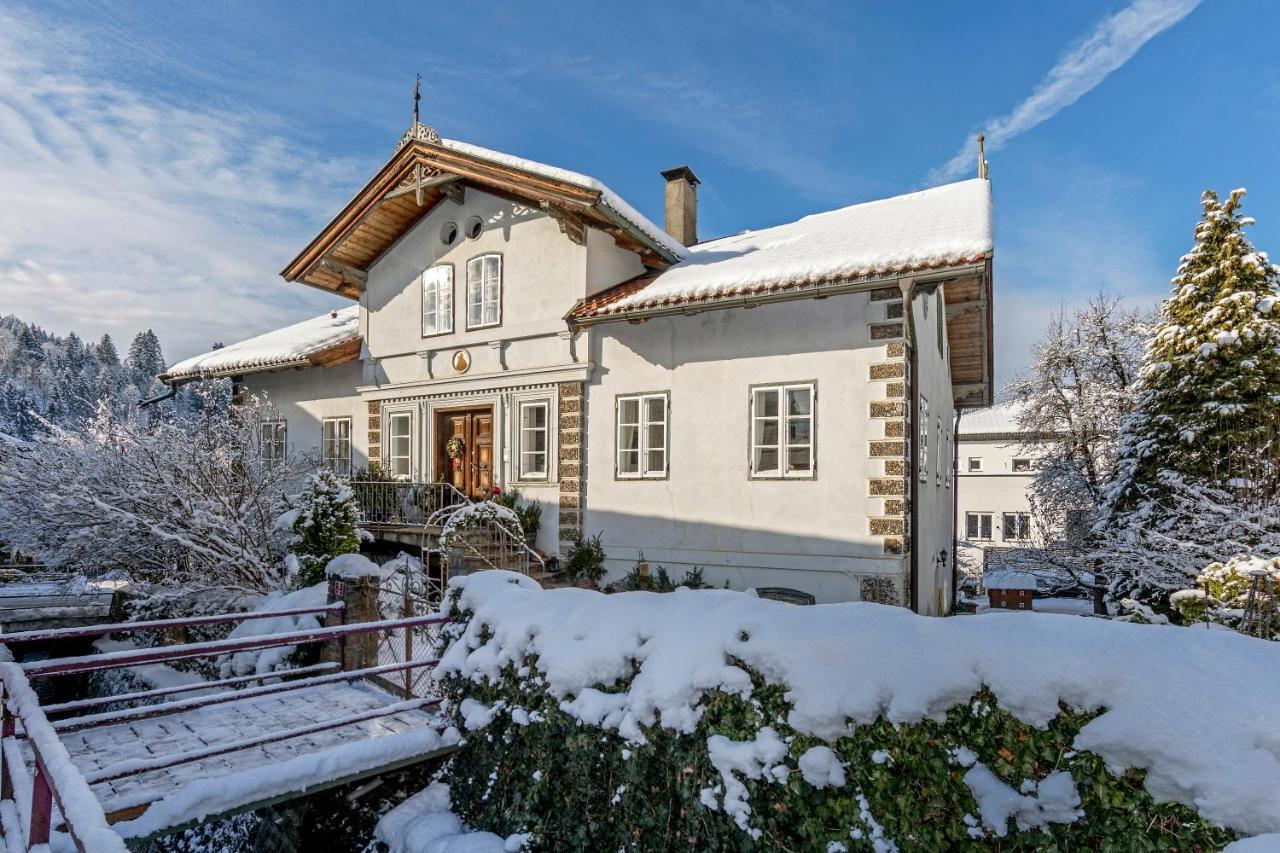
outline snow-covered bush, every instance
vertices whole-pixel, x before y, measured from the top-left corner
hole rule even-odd
[[[1274,739],[1270,710],[1280,698],[1277,648],[1236,635],[1044,615],[929,620],[902,609],[862,603],[801,608],[722,590],[599,595],[578,590],[546,590],[512,573],[486,572],[455,579],[449,602],[457,615],[438,674],[467,740],[448,771],[454,806],[463,821],[503,836],[531,831],[531,849],[899,850],[988,849],[1219,849],[1235,835],[1280,830],[1280,758],[1256,745]],[[1239,679],[1249,692],[1186,691],[1186,683],[1232,683]]]
[[[358,527],[358,508],[351,488],[331,471],[325,468],[309,476],[305,487],[297,497],[290,500],[291,508],[282,518],[297,537],[289,548],[298,560],[297,576],[294,582],[299,588],[309,587],[324,580],[324,567],[336,556],[359,551],[361,531]]]
[[[302,460],[265,458],[261,444],[261,421],[274,417],[269,406],[253,400],[230,411],[206,410],[194,416],[147,421],[134,414],[120,415],[105,405],[81,430],[48,425],[49,432],[7,454],[0,468],[0,539],[49,565],[95,575],[114,568],[124,568],[137,580],[209,590],[212,596],[260,593],[282,588],[288,580],[283,557],[290,531],[276,528],[286,494],[296,487]]]
[[[1280,557],[1268,559],[1243,554],[1232,557],[1227,563],[1216,562],[1208,565],[1195,581],[1195,587],[1178,591],[1171,595],[1170,602],[1186,624],[1206,622],[1234,628],[1238,627],[1243,617],[1253,579],[1252,572],[1259,570],[1269,574],[1274,589],[1280,590]],[[1269,609],[1275,617],[1270,623],[1275,626],[1273,639],[1280,639],[1280,615],[1277,611],[1280,602],[1268,597],[1263,586],[1257,605]]]

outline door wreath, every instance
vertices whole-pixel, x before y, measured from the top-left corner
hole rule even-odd
[[[446,441],[445,449],[447,456],[451,459],[460,459],[463,455],[465,451],[465,444],[463,440],[460,436],[453,436]]]

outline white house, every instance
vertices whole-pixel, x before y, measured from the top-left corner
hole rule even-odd
[[[958,475],[957,508],[959,547],[962,565],[979,572],[983,563],[983,550],[989,548],[1021,548],[1031,546],[1034,534],[1029,492],[1037,467],[1039,454],[1034,436],[1018,424],[1019,404],[1005,403],[962,413],[957,434]]]
[[[376,463],[399,477],[422,482],[445,480],[476,499],[495,485],[516,487],[544,507],[540,549],[560,552],[582,537],[601,533],[613,577],[628,570],[640,554],[679,577],[696,565],[714,585],[799,588],[823,602],[870,598],[942,613],[951,599],[952,521],[951,435],[956,408],[990,405],[992,381],[992,206],[988,180],[981,178],[808,216],[795,222],[701,243],[697,237],[697,177],[686,166],[666,172],[665,229],[660,229],[595,178],[451,140],[415,121],[385,165],[283,271],[284,278],[350,298],[353,307],[176,364],[162,378],[175,384],[210,376],[235,376],[247,391],[266,392],[284,416],[269,444],[316,450],[343,473]]]

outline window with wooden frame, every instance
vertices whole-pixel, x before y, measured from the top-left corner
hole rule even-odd
[[[966,539],[970,540],[985,541],[991,540],[993,536],[993,513],[969,512],[966,515]]]
[[[616,403],[616,475],[620,478],[662,478],[668,475],[668,436],[669,415],[668,394],[661,393],[618,396]]]
[[[453,305],[454,271],[452,264],[441,264],[423,271],[421,278],[422,302],[422,336],[426,337],[453,332]]]
[[[351,418],[341,417],[339,418],[325,418],[322,422],[322,461],[325,467],[340,477],[349,477],[351,473]]]
[[[815,414],[816,390],[813,383],[759,386],[751,388],[750,415],[751,452],[750,457],[750,475],[755,478],[813,478],[816,471],[815,438]]]
[[[412,475],[412,414],[408,412],[395,412],[387,415],[387,467],[390,474],[397,479],[410,479]]]
[[[921,482],[926,481],[928,476],[929,450],[929,405],[926,397],[920,395],[917,415],[919,423],[917,432],[918,438],[918,477]]]
[[[1030,514],[1023,512],[1003,513],[1002,520],[1002,537],[1004,541],[1026,541],[1031,539],[1031,529]]]
[[[550,400],[520,401],[517,405],[517,479],[522,480],[546,480],[549,476],[549,426]]]
[[[479,256],[467,261],[467,329],[474,329],[499,325],[501,321],[502,283],[502,255],[494,253]]]
[[[287,422],[281,418],[280,420],[265,421],[260,424],[260,433],[261,441],[260,452],[263,459],[273,464],[285,459],[287,452]]]

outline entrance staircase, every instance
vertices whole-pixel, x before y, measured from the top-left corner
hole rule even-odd
[[[423,566],[439,563],[442,590],[450,575],[461,575],[483,570],[499,569],[521,573],[539,580],[549,576],[547,560],[525,542],[521,533],[494,519],[486,519],[480,526],[467,529],[450,537],[450,547],[446,549],[441,546],[442,537],[457,510],[477,503],[449,483],[416,483],[405,481],[367,481],[350,482],[360,511],[360,526],[381,540],[420,547]]]

